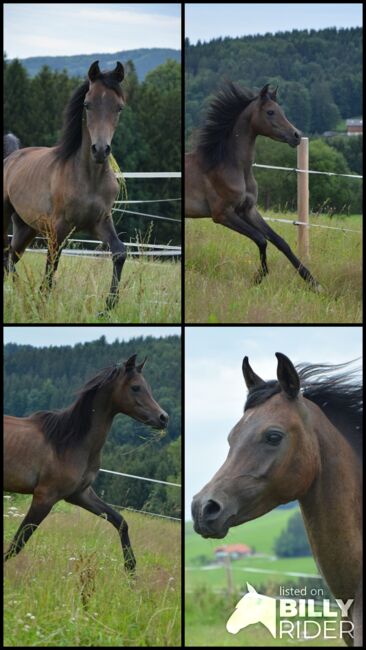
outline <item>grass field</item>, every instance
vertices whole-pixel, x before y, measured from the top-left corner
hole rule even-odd
[[[290,572],[318,575],[318,570],[312,557],[286,558],[274,558],[273,544],[275,539],[286,526],[289,518],[297,511],[293,509],[277,509],[245,525],[232,528],[224,540],[206,540],[194,533],[191,521],[185,523],[185,642],[187,647],[243,646],[241,647],[299,645],[299,640],[288,637],[274,639],[261,624],[250,625],[235,636],[226,631],[226,622],[246,587],[247,581],[261,593],[264,586],[275,596],[279,596],[279,586],[289,586],[299,582],[299,577],[286,575]],[[227,596],[227,569],[218,565],[214,566],[214,550],[218,545],[242,542],[255,549],[257,556],[249,557],[231,562],[233,595]],[[313,640],[301,638],[301,644],[307,646],[345,646],[339,638],[326,640],[319,637]],[[316,580],[311,582],[321,589],[324,585],[323,580]],[[210,567],[204,564],[203,560],[212,563]]]
[[[4,323],[179,323],[181,319],[181,279],[180,262],[159,262],[151,258],[127,259],[120,284],[120,298],[117,306],[109,313],[102,315],[112,276],[112,261],[108,259],[81,258],[62,255],[51,294],[47,299],[42,296],[39,289],[45,270],[45,255],[28,252],[17,264],[18,277],[6,279],[4,287]]]
[[[308,267],[324,289],[320,294],[310,290],[283,254],[270,243],[267,248],[269,274],[260,285],[255,285],[254,278],[259,266],[259,256],[257,246],[247,238],[239,235],[207,219],[186,219],[185,228],[185,321],[192,323],[362,323],[362,237],[357,233],[314,228],[310,229],[310,260]],[[353,229],[360,232],[362,227],[362,217],[331,217],[311,217],[311,223]],[[288,242],[293,251],[297,253],[297,230],[295,226],[279,223],[270,223],[271,227]],[[295,214],[263,213],[263,216],[297,219]]]
[[[138,564],[135,581],[129,581],[123,567],[123,559],[117,532],[108,522],[61,501],[41,525],[18,556],[8,561],[5,566],[4,607],[4,646],[68,647],[181,646],[180,538],[180,524],[130,512],[126,514],[131,540]],[[30,497],[16,496],[5,502],[5,544],[8,544],[30,502]]]

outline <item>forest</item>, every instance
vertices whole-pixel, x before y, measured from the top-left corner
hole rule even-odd
[[[58,409],[68,406],[75,400],[76,392],[101,369],[126,359],[134,353],[138,353],[138,360],[148,357],[144,371],[144,375],[151,386],[154,398],[169,415],[169,423],[164,436],[124,415],[116,416],[102,453],[102,468],[181,484],[181,358],[180,336],[155,338],[151,336],[135,338],[126,342],[115,341],[109,344],[103,336],[96,341],[67,346],[36,347],[9,343],[4,346],[4,413],[21,417],[39,410]],[[94,484],[97,492],[110,503],[180,518],[180,489],[139,480],[99,473]]]
[[[112,152],[122,172],[180,171],[181,165],[181,66],[177,61],[169,59],[164,63],[149,71],[140,82],[133,61],[123,61],[125,69],[125,78],[122,85],[126,100],[126,106],[115,133],[112,145]],[[63,119],[63,112],[72,93],[87,77],[88,65],[83,77],[70,76],[66,70],[53,71],[47,66],[43,66],[33,78],[17,58],[10,62],[4,57],[4,131],[17,135],[23,147],[36,146],[54,146],[59,140]],[[139,206],[128,209],[176,219],[176,223],[114,212],[114,220],[123,241],[147,240],[151,243],[179,244],[181,240],[180,203],[176,201],[148,204],[149,210]],[[127,184],[127,199],[132,200],[180,198],[180,179],[128,179]],[[96,59],[90,58],[89,65]]]
[[[278,86],[278,100],[288,119],[310,139],[310,169],[341,173],[362,174],[362,136],[345,137],[346,119],[360,117],[362,113],[362,28],[342,29],[330,28],[322,30],[301,30],[236,38],[218,38],[206,43],[191,44],[186,38],[185,49],[185,137],[187,150],[194,146],[195,134],[202,123],[208,106],[213,96],[226,81],[234,81],[255,91],[270,83],[273,88]],[[313,211],[325,212],[360,213],[362,209],[362,184],[360,180],[312,175],[310,181],[310,204]],[[294,209],[296,200],[296,174],[279,173],[257,169],[255,174],[259,187],[259,204],[267,209]],[[291,167],[296,167],[296,152],[275,142],[259,137],[255,163]],[[334,137],[323,137],[325,131],[334,132]]]

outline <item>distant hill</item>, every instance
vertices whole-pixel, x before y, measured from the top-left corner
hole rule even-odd
[[[70,76],[84,77],[90,65],[93,61],[98,60],[101,68],[112,69],[118,60],[125,64],[130,59],[134,63],[139,80],[143,80],[149,71],[164,63],[167,59],[171,59],[180,62],[181,58],[181,51],[167,48],[141,48],[141,49],[122,51],[114,53],[107,53],[84,54],[69,56],[42,56],[25,58],[20,60],[22,64],[26,69],[30,76],[34,77],[45,64],[53,70],[61,70],[66,69]]]

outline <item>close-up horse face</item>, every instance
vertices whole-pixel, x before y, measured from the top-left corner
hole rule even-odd
[[[265,136],[269,137],[274,140],[287,143],[292,147],[296,147],[300,144],[301,136],[301,132],[293,125],[288,121],[281,107],[277,102],[276,91],[270,92],[267,84],[262,90],[254,103],[253,110],[252,124],[259,134]]]
[[[192,509],[195,530],[204,537],[223,538],[231,527],[259,517],[279,505],[293,500],[305,493],[314,479],[317,466],[318,450],[316,438],[312,432],[310,418],[305,400],[298,391],[291,395],[278,383],[272,381],[274,393],[262,403],[248,407],[228,436],[229,452],[225,462],[207,485],[193,498]],[[248,380],[253,383],[262,381],[253,373]],[[286,387],[291,392],[291,384]]]
[[[144,377],[142,371],[145,361],[138,365],[135,365],[134,354],[121,370],[120,375],[113,390],[112,398],[118,411],[132,417],[138,421],[157,429],[164,429],[167,425],[169,419],[168,415],[155,400],[152,394],[150,386]]]

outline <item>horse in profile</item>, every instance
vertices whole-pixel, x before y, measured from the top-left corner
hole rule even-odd
[[[48,239],[48,249],[45,278],[42,287],[45,292],[51,289],[53,277],[58,265],[61,252],[70,234],[75,231],[84,231],[108,244],[112,253],[113,265],[112,281],[106,305],[107,310],[113,308],[118,298],[118,286],[127,254],[125,245],[118,238],[111,215],[111,210],[118,193],[119,185],[109,162],[112,140],[124,103],[124,96],[120,85],[124,78],[124,67],[119,61],[113,71],[101,73],[97,60],[90,67],[87,80],[75,90],[66,108],[62,134],[59,143],[53,147],[30,147],[16,150],[5,158],[4,165],[4,265],[6,270],[14,271],[14,266],[38,233]],[[13,225],[13,234],[10,247],[8,243],[8,229],[11,220]]]
[[[256,519],[279,505],[298,499],[314,556],[321,572],[335,598],[345,601],[352,600],[350,620],[354,623],[354,646],[362,645],[362,388],[352,373],[344,372],[344,365],[301,365],[297,369],[283,353],[276,353],[278,361],[277,380],[264,381],[251,369],[247,356],[243,361],[243,373],[248,392],[243,416],[230,432],[228,439],[230,449],[227,459],[213,477],[192,500],[192,512],[195,531],[204,537],[223,538],[231,527]],[[353,646],[353,640],[349,632],[344,632],[344,641]]]
[[[267,83],[258,94],[230,82],[219,92],[210,105],[205,122],[199,132],[197,144],[194,150],[185,156],[185,216],[194,218],[211,217],[213,221],[249,238],[258,246],[261,266],[256,276],[256,282],[260,282],[268,273],[266,252],[267,240],[276,246],[289,260],[304,280],[315,290],[320,290],[320,286],[308,270],[295,255],[285,240],[278,235],[264,220],[257,209],[258,190],[252,169],[254,159],[255,141],[259,134],[296,148],[300,143],[300,132],[287,119],[277,101],[276,90],[270,91]]]
[[[124,556],[126,571],[134,571],[136,562],[129,538],[127,521],[92,490],[92,484],[99,470],[101,452],[116,413],[123,413],[138,421],[157,429],[164,429],[168,422],[168,415],[153,398],[150,387],[141,372],[146,360],[137,366],[135,353],[126,362],[109,367],[99,372],[84,385],[74,403],[65,409],[57,411],[40,411],[25,417],[4,416],[4,490],[33,495],[30,508],[16,533],[5,555],[6,560],[18,554],[36,529],[49,513],[56,502],[63,499],[69,503],[79,506],[99,516],[104,516],[118,531]]]

